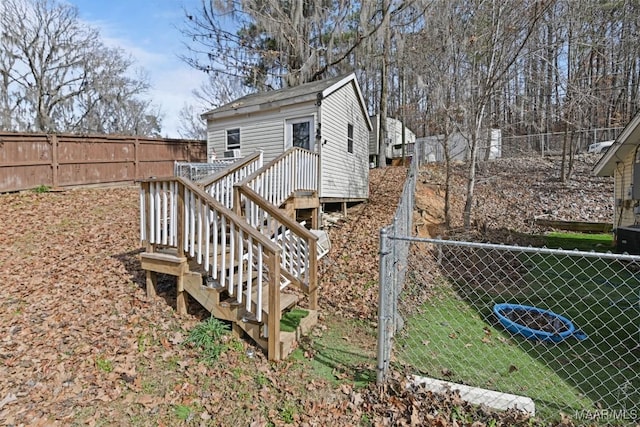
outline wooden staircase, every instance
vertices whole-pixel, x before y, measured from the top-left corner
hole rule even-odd
[[[329,243],[324,232],[306,228],[294,220],[299,209],[311,211],[311,218],[317,218],[317,155],[295,147],[263,167],[261,154],[252,155],[205,180],[196,183],[177,177],[141,181],[141,239],[147,250],[140,255],[141,267],[146,271],[148,296],[155,296],[158,273],[173,275],[176,279],[177,298],[176,305],[178,313],[186,313],[189,295],[217,318],[231,322],[233,331],[237,335],[245,334],[266,350],[269,360],[278,360],[287,356],[295,347],[302,334],[307,332],[317,323],[317,260],[328,252]],[[301,294],[306,296],[308,314],[294,333],[280,331],[280,319],[286,311],[301,304]],[[302,162],[313,176],[302,176],[296,162]],[[317,221],[312,220],[311,227],[315,228]]]

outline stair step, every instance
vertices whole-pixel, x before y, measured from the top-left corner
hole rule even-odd
[[[245,323],[252,323],[259,324],[258,320],[256,314],[246,310],[247,309],[244,309],[239,313],[241,321]]]
[[[220,306],[226,308],[233,308],[241,306],[243,303],[237,301],[237,298],[233,297],[230,297],[220,302]]]
[[[318,312],[314,310],[308,310],[309,314],[305,317],[301,319],[298,328],[293,332],[280,332],[280,353],[282,358],[286,358],[296,348],[302,337],[308,335],[318,322]]]
[[[280,313],[292,307],[297,303],[299,299],[297,295],[286,293],[280,293]],[[262,309],[267,315],[269,314],[268,297],[268,287],[263,287]],[[254,292],[253,299],[255,302],[257,294]]]
[[[222,291],[226,289],[226,287],[216,279],[210,276],[206,276],[204,279],[204,284],[203,284],[206,288],[219,291]]]
[[[219,303],[221,294],[219,290],[214,289],[203,286],[202,276],[198,273],[194,272],[188,272],[184,278],[184,288],[188,293],[188,294],[201,304],[204,308],[213,313]]]
[[[174,254],[162,252],[145,252],[140,254],[141,268],[145,270],[177,276],[179,276],[188,270],[187,258],[183,256],[181,257]]]

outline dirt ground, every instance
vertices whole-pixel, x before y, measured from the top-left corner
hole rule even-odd
[[[533,234],[546,232],[550,230],[535,223],[535,219],[540,218],[559,220],[612,223],[614,214],[613,191],[613,177],[595,177],[591,169],[599,157],[583,153],[575,158],[574,170],[569,179],[564,182],[560,180],[561,159],[557,157],[498,159],[481,165],[478,169],[472,211],[472,230],[463,230],[463,213],[466,190],[466,167],[460,163],[452,165],[450,202],[451,206],[451,228],[444,231],[444,192],[445,173],[441,165],[426,165],[421,171],[417,182],[415,223],[417,235],[435,237],[439,234],[456,235],[473,239],[491,240],[496,243],[513,243],[514,232]]]

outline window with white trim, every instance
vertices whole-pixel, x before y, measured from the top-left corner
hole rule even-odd
[[[353,125],[349,123],[348,125],[347,134],[347,150],[349,153],[353,153],[354,148],[353,147],[353,139],[354,129]]]
[[[241,149],[240,136],[240,131],[239,127],[234,129],[228,129],[226,132],[226,150]]]

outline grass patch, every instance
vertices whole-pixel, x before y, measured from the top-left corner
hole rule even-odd
[[[511,257],[492,251],[477,250],[458,253],[454,267],[458,269],[456,280],[444,278],[435,282],[429,299],[407,317],[405,329],[398,335],[395,347],[401,364],[410,364],[424,375],[474,386],[531,397],[535,401],[537,414],[544,420],[557,420],[561,411],[571,415],[583,410],[592,411],[603,408],[613,410],[636,410],[640,397],[640,362],[634,353],[640,344],[637,326],[640,322],[640,265],[600,258],[593,254],[536,254],[513,251]],[[504,302],[529,305],[551,310],[566,317],[589,336],[583,342],[573,338],[550,344],[527,340],[519,335],[511,336],[497,321],[492,312],[493,304]],[[465,275],[458,271],[474,272]]]
[[[358,388],[376,380],[375,368],[372,364],[375,359],[376,339],[376,330],[366,322],[357,320],[345,319],[338,320],[327,318],[327,327],[321,335],[312,337],[310,341],[304,343],[292,353],[291,358],[300,362],[304,369],[319,377],[336,384],[343,382],[353,383]],[[305,357],[305,352],[313,357],[309,358]]]
[[[230,333],[230,326],[213,316],[201,323],[191,330],[185,343],[191,344],[202,351],[202,360],[209,364],[217,360],[222,353],[227,347],[227,340],[224,338]]]
[[[583,251],[607,252],[613,250],[613,235],[609,233],[592,234],[582,233],[550,232],[544,235],[544,245],[549,248],[561,248],[567,250],[577,249]]]
[[[39,185],[33,189],[33,192],[40,194],[44,193],[48,193],[51,189],[49,186],[43,185]]]
[[[528,396],[535,401],[540,415],[549,417],[569,408],[584,409],[589,408],[591,402],[587,399],[579,398],[573,388],[568,385],[542,361],[530,356],[525,349],[513,344],[510,338],[500,330],[484,321],[475,309],[464,301],[452,297],[440,301],[437,307],[430,307],[407,321],[407,331],[424,331],[423,339],[416,342],[414,333],[401,336],[396,347],[400,349],[399,358],[403,360],[410,360],[413,365],[419,368],[422,375],[493,390]],[[562,402],[562,407],[555,407],[557,402]]]
[[[283,422],[287,424],[291,424],[294,423],[296,414],[298,413],[298,408],[293,404],[289,402],[285,402],[284,406],[280,411],[280,417]]]
[[[113,363],[111,360],[101,357],[97,357],[95,360],[96,367],[101,371],[108,373],[113,371]]]
[[[173,409],[174,410],[174,414],[178,420],[183,421],[188,421],[192,416],[192,410],[189,406],[180,404],[179,405],[175,405]]]
[[[280,330],[284,332],[293,332],[297,329],[300,324],[301,319],[308,317],[309,311],[298,308],[294,309],[289,311],[284,314],[283,315],[280,322]]]

